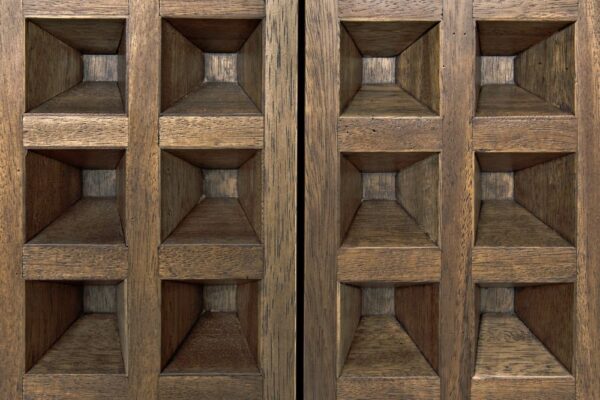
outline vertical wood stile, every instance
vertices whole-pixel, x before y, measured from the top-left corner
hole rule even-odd
[[[263,399],[295,399],[296,345],[296,298],[295,294],[296,280],[296,189],[297,87],[297,70],[298,0],[266,0],[265,37],[265,132],[264,163],[265,167],[264,190],[264,229],[265,267],[262,289],[261,331],[262,341],[260,348],[264,377]]]
[[[442,267],[440,290],[440,362],[441,398],[445,400],[469,399],[469,395],[475,342],[474,315],[474,291],[471,275],[471,254],[474,237],[473,217],[474,209],[473,177],[474,169],[472,146],[472,121],[475,103],[475,36],[476,32],[472,14],[472,1],[443,0],[442,43],[442,81],[441,112],[443,119],[443,128],[441,165],[442,177],[442,218],[441,231]]]
[[[600,347],[600,250],[597,245],[600,238],[600,175],[600,154],[598,150],[600,146],[600,3],[596,0],[580,0],[579,5],[580,14],[576,27],[575,53],[577,82],[576,95],[576,113],[579,125],[578,150],[578,232],[577,236],[578,270],[576,287],[575,348],[575,371],[577,399],[593,399],[600,398],[600,358],[598,354]]]
[[[17,399],[22,397],[22,377],[25,367],[25,287],[21,272],[22,247],[24,242],[23,193],[23,173],[22,122],[21,116],[24,110],[25,54],[24,42],[25,34],[25,22],[22,16],[22,2],[18,0],[0,0],[0,163],[0,208],[2,215],[0,226],[0,301],[3,311],[0,320],[0,333],[2,340],[0,347],[0,391],[3,398]]]
[[[305,266],[305,280],[304,303],[305,307],[304,342],[304,398],[308,400],[327,400],[335,398],[336,372],[336,326],[335,322],[336,308],[336,255],[339,242],[337,206],[339,156],[337,150],[337,113],[339,109],[338,84],[337,80],[339,65],[339,29],[336,0],[306,0],[305,7],[306,34],[305,41],[306,74],[305,95],[306,99],[305,114]]]
[[[158,0],[131,0],[129,24],[129,121],[130,133],[127,166],[127,220],[129,255],[129,267],[128,290],[129,312],[129,399],[149,400],[158,398],[158,377],[160,370],[160,289],[158,274],[158,249],[160,237],[159,216],[160,207],[158,126],[159,108],[160,22]]]

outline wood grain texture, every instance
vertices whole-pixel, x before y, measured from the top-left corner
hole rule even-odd
[[[555,116],[568,115],[568,113],[562,111],[550,103],[516,85],[487,85],[482,87],[479,96],[477,112],[477,117],[512,116],[517,116],[521,117],[528,116]]]
[[[124,0],[102,0],[91,2],[82,2],[79,0],[23,0],[23,11],[26,17],[32,17],[41,15],[48,16],[72,16],[85,15],[108,16],[125,16],[129,13],[128,1]]]
[[[480,85],[496,84],[514,84],[514,56],[498,56],[492,57],[488,56],[484,56],[479,59],[481,67],[480,74],[481,80]]]
[[[517,284],[553,282],[574,282],[577,276],[576,255],[575,249],[567,247],[482,247],[476,246],[473,251],[473,278],[475,282],[486,283],[513,283]]]
[[[474,306],[475,298],[471,274],[471,253],[474,240],[473,223],[475,209],[473,184],[474,168],[472,149],[472,122],[476,100],[474,83],[477,69],[475,58],[476,46],[475,24],[472,14],[472,0],[463,1],[443,0],[444,22],[441,27],[441,54],[442,78],[441,115],[443,119],[441,165],[441,226],[439,242],[443,250],[440,286],[440,348],[439,359],[440,393],[442,399],[463,399],[469,397],[472,366],[476,347]]]
[[[168,22],[191,42],[204,52],[213,53],[234,53],[238,52],[260,23],[260,19],[240,18],[234,18],[229,16],[226,18],[209,18],[203,14],[202,19],[194,18],[169,18]]]
[[[116,297],[117,289],[117,285],[99,284],[83,284],[83,314],[96,313],[111,313],[116,314],[117,310]]]
[[[159,251],[160,275],[162,279],[232,279],[236,278],[243,279],[262,279],[264,275],[264,248],[260,245],[252,245],[244,244],[240,245],[224,244],[168,244],[162,244]]]
[[[515,313],[531,331],[545,346],[565,367],[572,373],[574,348],[573,334],[575,330],[574,309],[574,284],[561,284],[559,285],[548,285],[519,288],[515,289]]]
[[[38,106],[51,98],[72,87],[83,79],[83,65],[80,53],[31,22],[27,22],[26,83],[26,110],[28,111]]]
[[[438,282],[441,274],[441,251],[434,247],[423,248],[413,247],[396,248],[392,247],[342,247],[338,253],[337,262],[338,267],[337,274],[338,280],[344,282],[388,282],[407,283]]]
[[[161,0],[160,5],[160,12],[161,16],[172,17],[193,17],[216,18],[255,18],[259,19],[265,17],[265,4],[263,0],[231,0],[224,2],[217,0]]]
[[[251,353],[260,370],[261,367],[261,361],[259,357],[259,350],[261,345],[259,333],[259,301],[260,295],[259,283],[255,281],[241,283],[236,286],[236,309],[242,333],[245,338]]]
[[[203,169],[202,172],[203,178],[204,196],[211,198],[238,198],[238,169]]]
[[[410,337],[425,357],[434,370],[438,372],[439,366],[439,284],[430,284],[428,285],[405,286],[395,288],[395,316]]]
[[[161,84],[161,110],[165,110],[169,108],[203,82],[205,69],[204,58],[203,52],[167,21],[163,19],[162,24]]]
[[[442,5],[440,0],[424,0],[420,1],[402,0],[338,0],[339,17],[343,19],[358,19],[362,20],[367,19],[386,19],[427,20],[439,20],[442,16]]]
[[[37,245],[43,244],[80,245],[86,244],[93,245],[99,244],[106,245],[125,245],[124,238],[115,198],[90,197],[81,199],[30,240],[27,243]]]
[[[352,377],[387,377],[410,376],[436,376],[433,370],[406,332],[393,316],[379,315],[375,316],[365,316],[361,317],[342,371],[341,378]]]
[[[475,0],[473,6],[473,14],[475,19],[495,20],[573,20],[577,19],[578,13],[578,4],[577,0],[553,1],[528,0],[524,1],[514,0],[506,0],[499,2],[491,0]]]
[[[162,147],[169,148],[175,148],[192,147],[209,149],[216,148],[238,148],[259,149],[263,147],[264,137],[263,132],[265,119],[261,116],[221,116],[217,117],[183,116],[161,116],[160,121],[160,142]]]
[[[576,199],[577,193],[576,160],[575,155],[570,155],[515,172],[515,200],[547,225],[555,230],[572,244],[576,243],[577,226],[577,203]]]
[[[124,244],[118,245],[86,245],[42,244],[38,245],[26,244],[23,248],[23,278],[31,280],[65,279],[70,280],[116,280],[125,279],[128,274],[127,266],[128,252]]]
[[[363,185],[362,190],[362,200],[396,200],[396,173],[391,173],[387,172],[385,173],[362,173],[362,180]]]
[[[565,153],[555,152],[496,152],[480,152],[475,155],[477,160],[480,165],[482,171],[487,172],[510,172],[517,171],[532,167],[536,165],[551,161],[566,155]]]
[[[204,53],[204,80],[208,82],[237,82],[238,65],[236,53]]]
[[[599,248],[594,244],[598,242],[599,232],[595,219],[600,213],[599,175],[595,173],[600,167],[600,160],[597,152],[600,122],[600,84],[597,78],[600,74],[600,57],[598,53],[600,46],[600,7],[596,2],[588,0],[579,0],[580,15],[576,28],[576,69],[578,83],[576,104],[579,126],[577,165],[578,207],[577,223],[578,227],[577,245],[578,253],[578,271],[576,291],[576,312],[577,330],[575,334],[575,369],[577,398],[600,397],[600,382],[593,377],[600,376],[600,361],[597,353],[600,346],[600,310],[600,291]]]
[[[37,107],[30,110],[29,113],[42,114],[98,114],[102,115],[123,114],[124,110],[120,91],[116,82],[82,82],[62,93],[59,94]]]
[[[383,315],[394,315],[395,308],[394,297],[394,287],[390,286],[386,286],[382,287],[361,287],[362,297],[362,316]]]
[[[339,94],[340,114],[344,111],[362,85],[363,66],[362,55],[356,45],[347,29],[344,25],[340,25],[340,66],[339,83],[340,89]]]
[[[553,152],[571,152],[577,149],[577,119],[572,116],[547,116],[545,117],[528,117],[524,118],[514,117],[475,117],[473,123],[473,145],[476,150],[495,151],[505,151],[532,152],[536,151]]]
[[[345,157],[341,157],[340,160],[340,220],[340,239],[343,240],[354,219],[356,212],[360,206],[362,200],[363,176],[356,166]]]
[[[29,371],[42,357],[46,352],[79,316],[82,311],[82,290],[81,286],[50,282],[28,281],[26,285],[25,292],[26,301],[25,318],[25,371]]]
[[[164,375],[181,375],[185,374],[212,375],[216,374],[229,375],[259,375],[259,370],[242,333],[240,323],[235,313],[219,312],[207,312],[202,314],[162,373]]]
[[[237,83],[219,82],[206,82],[168,109],[164,110],[164,115],[188,115],[212,117],[217,116],[261,116],[260,111],[250,98]]]
[[[396,78],[395,74],[396,70],[396,57],[362,57],[362,84],[392,84],[396,83]]]
[[[500,314],[489,313],[482,316],[475,374],[475,378],[498,377],[547,377],[556,376],[569,377],[569,373],[516,316],[508,314]]]
[[[440,382],[438,377],[393,377],[371,378],[349,377],[343,377],[337,380],[337,397],[341,399],[356,400],[382,400],[392,398],[412,399],[416,400],[437,399],[440,395]]]
[[[263,154],[264,170],[264,217],[265,275],[260,287],[261,298],[258,311],[260,341],[259,360],[264,378],[263,395],[265,399],[295,399],[297,387],[297,341],[298,333],[296,312],[297,308],[297,196],[298,152],[297,145],[299,117],[297,113],[298,105],[298,40],[299,30],[298,11],[301,3],[296,0],[276,0],[266,2],[266,17],[264,21],[265,49],[265,146]],[[329,104],[336,111],[338,105],[334,102]],[[335,140],[335,130],[331,136]]]
[[[81,169],[113,169],[117,167],[124,154],[124,150],[120,149],[68,149],[36,149],[35,153],[45,156]]]
[[[363,201],[358,210],[343,242],[343,246],[348,247],[434,247],[435,245],[427,235],[397,202],[386,200]]]
[[[509,56],[516,55],[549,37],[569,24],[569,22],[562,20],[529,20],[513,21],[513,17],[506,20],[495,20],[477,21],[478,36],[481,54],[483,56]],[[537,0],[532,0],[541,5],[543,3]]]
[[[165,240],[190,211],[191,211],[201,198],[203,191],[203,178],[201,170],[186,161],[167,152],[163,151],[161,154],[161,240]]]
[[[440,189],[439,178],[439,155],[433,155],[422,161],[420,161],[398,172],[396,182],[396,196],[397,200],[402,206],[427,234],[434,243],[438,243],[439,225],[439,193]]]
[[[480,200],[484,201],[487,200],[513,200],[514,188],[514,174],[511,172],[484,172],[479,174],[480,186]]]
[[[359,117],[341,116],[338,123],[338,144],[340,151],[349,152],[382,151],[439,151],[441,147],[441,119],[437,117],[396,118],[382,117]]]
[[[95,374],[91,375],[65,374],[55,374],[51,375],[25,375],[23,381],[24,400],[127,400],[127,396],[128,378],[123,375],[103,375]]]
[[[355,333],[357,327],[361,318],[362,312],[362,297],[363,289],[352,285],[338,284],[337,297],[336,336],[336,353],[337,357],[336,362],[336,376],[340,375],[352,343]]]
[[[99,148],[114,147],[128,147],[128,120],[126,116],[100,115],[88,116],[64,115],[58,116],[26,114],[23,117],[23,146],[33,148],[72,147],[95,147]]]
[[[118,81],[119,67],[119,55],[104,55],[102,54],[98,55],[82,54],[83,68],[83,81]]]
[[[305,259],[304,330],[304,398],[308,400],[335,399],[336,393],[336,364],[338,355],[336,349],[336,295],[337,291],[336,272],[336,254],[340,241],[338,212],[339,202],[339,172],[336,166],[340,163],[337,145],[337,122],[340,106],[338,76],[340,70],[339,31],[337,4],[333,1],[307,0],[305,6],[306,35],[305,44],[305,173],[305,242],[304,255]]]
[[[169,150],[170,153],[178,157],[199,168],[206,169],[237,169],[256,154],[256,150],[241,148],[222,149],[186,148],[183,149]]]
[[[238,53],[237,62],[238,66],[237,71],[237,81],[247,95],[261,112],[264,110],[264,71],[263,67],[264,53],[263,45],[264,41],[263,28],[262,22],[250,35],[242,46]]]
[[[78,169],[54,159],[32,152],[28,152],[25,161],[25,181],[26,239],[29,240],[57,218],[81,197],[81,173]]]
[[[259,376],[247,375],[231,376],[211,376],[207,375],[199,376],[189,376],[181,375],[179,376],[161,376],[159,380],[159,399],[164,400],[211,400],[220,397],[232,400],[259,400],[263,398],[262,393],[263,378]]]
[[[119,46],[125,25],[125,21],[121,19],[105,18],[101,19],[87,18],[66,18],[62,19],[50,18],[37,18],[32,21],[42,29],[66,44],[84,54],[116,54]]]
[[[116,310],[118,321],[118,328],[122,354],[125,372],[126,375],[129,370],[129,335],[128,324],[127,295],[127,283],[123,280],[116,285]]]
[[[474,376],[472,383],[471,399],[476,400],[501,400],[518,396],[524,396],[528,399],[537,400],[575,400],[575,382],[573,377],[497,377],[489,377],[481,378]]]
[[[385,117],[434,116],[435,114],[427,106],[420,102],[399,86],[391,84],[380,84],[376,85],[363,85],[354,97],[342,114],[343,117]]]
[[[412,165],[417,162],[425,159],[431,155],[431,153],[415,151],[413,152],[389,152],[385,151],[377,152],[369,151],[371,152],[353,152],[345,153],[344,156],[350,161],[362,172],[369,173],[396,172]]]
[[[436,25],[411,45],[397,57],[397,63],[396,80],[407,92],[429,107],[433,111],[438,114],[440,110],[440,32],[439,25]]]
[[[482,202],[477,233],[476,246],[493,247],[571,247],[571,244],[561,237],[558,233],[538,219],[526,209],[512,200],[488,200]]]
[[[575,66],[574,25],[571,25],[541,42],[526,50],[515,58],[515,82],[524,89],[536,94],[551,104],[567,112],[573,112],[574,108],[575,84]]]
[[[161,367],[161,302],[161,289],[158,277],[158,248],[161,240],[160,201],[160,152],[158,144],[160,102],[160,52],[161,44],[159,0],[130,0],[130,12],[128,20],[128,56],[129,72],[127,81],[129,102],[128,107],[130,137],[127,155],[126,188],[128,242],[129,252],[129,273],[127,281],[127,306],[129,339],[128,346],[129,360],[127,397],[131,399],[156,399],[158,395],[158,373]]]
[[[363,56],[378,57],[391,57],[396,56],[403,52],[433,26],[434,22],[424,21],[391,21],[344,21],[343,24],[347,30],[358,49]]]
[[[510,287],[480,287],[480,305],[479,310],[483,313],[491,312],[492,313],[514,313],[514,288]]]
[[[0,49],[0,70],[2,70],[0,89],[0,164],[0,207],[4,212],[0,226],[0,242],[2,246],[0,252],[0,302],[3,306],[3,315],[0,319],[0,334],[4,338],[0,344],[0,358],[13,361],[0,363],[0,391],[5,397],[19,399],[23,397],[23,384],[22,375],[26,367],[24,355],[26,350],[24,309],[26,304],[25,283],[21,278],[22,246],[25,240],[25,218],[23,185],[25,184],[25,174],[23,170],[25,155],[22,149],[22,115],[25,110],[25,60],[26,50],[24,40],[26,33],[26,24],[22,14],[22,0],[0,0]]]
[[[162,281],[161,312],[161,371],[166,366],[188,334],[196,322],[202,311],[203,306],[202,301],[202,287],[197,285],[183,282],[169,281]]]
[[[263,206],[263,172],[264,168],[261,154],[257,153],[242,165],[239,169],[238,185],[237,189],[239,194],[239,202],[247,217],[249,222],[257,236],[259,241],[263,241],[263,217],[264,213]]]
[[[117,318],[115,314],[94,313],[83,315],[60,337],[28,373],[28,375],[63,374],[124,374],[125,370],[122,357],[119,336]]]

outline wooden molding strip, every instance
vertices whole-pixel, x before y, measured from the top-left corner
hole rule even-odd
[[[128,383],[128,378],[124,375],[79,375],[75,374],[71,375],[39,375],[25,374],[23,381],[23,398],[29,400],[61,399],[62,400],[124,400],[128,399],[127,393]]]
[[[160,275],[161,279],[236,279],[262,279],[264,274],[263,245],[200,245],[162,245],[159,250]]]
[[[92,1],[70,0],[23,0],[23,9],[25,17],[48,16],[86,16],[105,17],[126,16],[129,12],[129,7],[128,0],[96,0]]]
[[[538,399],[551,400],[575,400],[575,381],[573,377],[538,377],[534,376],[530,377],[523,376],[513,377],[482,377],[476,376],[472,379],[471,392],[471,400],[502,400],[510,398]]]
[[[350,400],[361,400],[391,398],[402,398],[418,400],[423,400],[436,399],[440,397],[440,381],[438,377],[402,377],[388,378],[384,377],[380,378],[351,378],[343,377],[338,379],[337,384],[337,397],[341,399]]]
[[[219,376],[173,376],[161,375],[159,379],[159,398],[164,399],[186,399],[209,400],[220,398],[232,400],[259,400],[263,398],[262,393],[263,377],[259,375]]]
[[[341,19],[348,20],[352,19],[369,20],[406,20],[435,21],[442,19],[442,2],[439,0],[422,0],[418,1],[410,0],[391,0],[387,1],[375,0],[338,0],[338,12]]]
[[[264,117],[204,117],[182,116],[162,116],[160,120],[160,145],[164,148],[237,148],[262,149],[264,140]]]
[[[23,246],[23,277],[27,280],[53,280],[57,279],[72,280],[121,280],[126,279],[128,274],[127,259],[128,248],[124,245],[95,245],[91,246],[79,245],[27,245]]]
[[[566,20],[573,21],[577,20],[578,14],[578,0],[505,0],[501,1],[493,0],[474,0],[473,5],[473,15],[476,20],[523,20],[527,21],[536,20]]]
[[[160,0],[160,14],[164,17],[208,18],[247,18],[262,19],[265,15],[265,4],[264,0],[229,0],[225,1],[219,0]]]
[[[127,116],[106,116],[92,115],[88,116],[76,115],[65,116],[61,115],[46,115],[24,114],[23,119],[23,146],[30,148],[58,148],[71,147],[124,148],[128,147],[129,127]]]
[[[540,247],[534,248],[512,247],[474,247],[472,265],[474,283],[512,283],[516,284],[574,282],[576,278],[577,270],[576,250],[572,247]]]
[[[532,118],[520,117],[475,117],[473,123],[473,146],[476,151],[505,151],[528,152],[575,152],[577,148],[577,120],[575,116],[559,117],[536,117]]]
[[[384,151],[388,152],[399,151],[430,151],[435,152],[441,150],[441,131],[442,121],[440,117],[398,118],[372,118],[340,117],[338,123],[338,146],[340,151],[345,152],[374,151]]]
[[[338,266],[337,273],[338,280],[342,282],[409,282],[413,283],[432,282],[439,282],[441,273],[441,250],[435,247],[427,248],[368,248],[360,247],[352,248],[342,247],[338,253],[337,262]]]

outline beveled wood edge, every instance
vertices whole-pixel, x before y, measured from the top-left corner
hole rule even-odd
[[[264,145],[264,116],[242,117],[208,117],[186,116],[161,116],[159,120],[159,141],[161,148],[201,148],[212,149],[227,148],[262,149]]]
[[[339,152],[384,151],[389,152],[412,151],[435,152],[441,151],[442,145],[441,133],[442,121],[440,116],[432,117],[405,117],[399,118],[377,117],[339,117],[337,126],[338,148]]]
[[[473,122],[473,146],[475,151],[556,152],[577,152],[578,124],[576,116],[568,115],[569,116],[529,117],[474,117]]]
[[[264,278],[264,245],[217,245],[189,244],[162,244],[159,248],[159,278],[165,280],[259,280]],[[200,258],[202,254],[210,255],[204,259]]]
[[[571,0],[572,10],[565,4],[557,10],[553,10],[548,8],[545,0],[528,0],[524,2],[513,0],[513,4],[508,3],[508,8],[501,2],[487,0],[483,1],[474,0],[473,3],[473,19],[480,21],[504,21],[508,20],[515,21],[577,21],[579,14],[577,7],[577,0]],[[493,7],[488,6],[489,3],[494,3]],[[537,7],[531,7],[532,2]],[[556,6],[556,2],[547,2],[552,3]],[[514,7],[518,4],[518,10]]]
[[[27,148],[64,148],[68,147],[89,148],[127,148],[129,140],[129,123],[127,115],[122,114],[116,115],[81,114],[75,115],[29,114],[23,114],[23,145]]]
[[[124,245],[48,245],[26,244],[23,247],[23,256],[22,277],[26,280],[124,280],[128,278],[128,247]],[[97,257],[102,257],[102,265],[97,264]],[[77,257],[71,261],[69,257]]]
[[[343,247],[338,250],[337,261],[337,280],[344,283],[376,282],[381,283],[428,283],[439,282],[441,275],[441,250],[437,247],[408,248],[374,247]]]
[[[195,5],[192,3],[186,3],[183,11],[180,6],[169,5],[164,0],[160,0],[160,14],[162,17],[187,18],[203,18],[230,19],[234,18],[261,19],[266,16],[266,6],[264,0],[253,0],[249,6],[249,0],[230,0],[221,2],[218,10],[213,10],[202,7],[202,4]],[[169,2],[173,3],[175,1],[171,0]]]
[[[419,400],[427,400],[440,397],[440,379],[438,376],[424,377],[419,376],[411,377],[346,377],[342,376],[337,378],[336,389],[338,396],[346,400],[357,400],[380,399],[385,395],[389,395],[390,391],[399,396],[408,396],[412,399]]]
[[[474,282],[480,284],[512,283],[516,284],[555,283],[574,283],[577,275],[577,253],[575,247],[492,247],[474,246],[472,253],[472,273]]]
[[[575,378],[572,376],[502,376],[474,375],[471,381],[471,399],[476,400],[486,400],[491,396],[500,394],[500,397],[492,397],[493,399],[510,398],[510,396],[517,398],[523,395],[523,390],[528,389],[538,393],[544,387],[544,398],[551,400],[566,400],[575,398]],[[562,397],[565,395],[573,397]]]
[[[102,4],[104,0],[95,0],[92,6],[81,4],[76,7],[68,8],[57,6],[57,1],[50,1],[31,0],[27,1],[23,1],[23,13],[25,18],[57,18],[61,17],[76,18],[87,18],[108,19],[127,18],[129,14],[129,2],[124,0],[122,5],[117,7],[113,4]]]
[[[59,398],[54,396],[62,396],[66,399],[127,399],[128,379],[127,374],[33,374],[25,373],[23,376],[23,397],[29,399],[46,399],[46,396],[53,396],[52,398]],[[83,397],[78,389],[85,388],[86,393]],[[103,393],[102,397],[96,397],[99,393]]]
[[[380,21],[440,21],[442,18],[442,2],[438,0],[429,0],[416,2],[408,0],[402,1],[397,5],[392,2],[368,1],[362,1],[363,6],[357,9],[356,4],[360,2],[356,0],[338,0],[338,15],[341,20]]]

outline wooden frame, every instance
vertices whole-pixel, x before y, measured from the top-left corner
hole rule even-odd
[[[0,204],[4,216],[0,229],[0,297],[6,313],[0,318],[2,360],[14,360],[0,367],[0,392],[3,398],[44,399],[293,399],[296,391],[296,189],[298,1],[104,0],[94,2],[1,0],[1,47],[0,166]],[[220,332],[220,343],[214,342],[214,328]],[[192,101],[198,86],[200,103]]]
[[[600,397],[600,386],[594,376],[600,371],[600,262],[593,244],[600,231],[593,221],[597,217],[600,38],[597,35],[600,8],[595,0],[450,1],[309,0],[306,3],[305,399],[510,399],[525,394],[527,398],[590,399]],[[420,183],[421,191],[412,193],[420,209],[398,197],[406,213],[429,234],[432,219],[439,223],[436,247],[403,248],[407,227],[390,211],[382,211],[383,202],[396,199],[393,183],[403,169],[389,163],[390,154],[439,153],[439,208],[427,208],[431,204],[431,174],[405,173]],[[411,39],[417,58],[404,57],[406,80],[395,71],[402,57],[388,47],[406,38],[407,31],[417,35]],[[402,361],[394,358],[394,350],[419,348],[428,362],[407,356]],[[434,26],[440,31],[436,49],[422,28]],[[399,101],[398,89],[382,86],[396,84],[413,97]],[[431,59],[438,56],[440,68],[434,79]],[[430,99],[439,80],[439,106]],[[396,180],[406,194],[411,180]],[[506,337],[521,338],[508,344]]]

